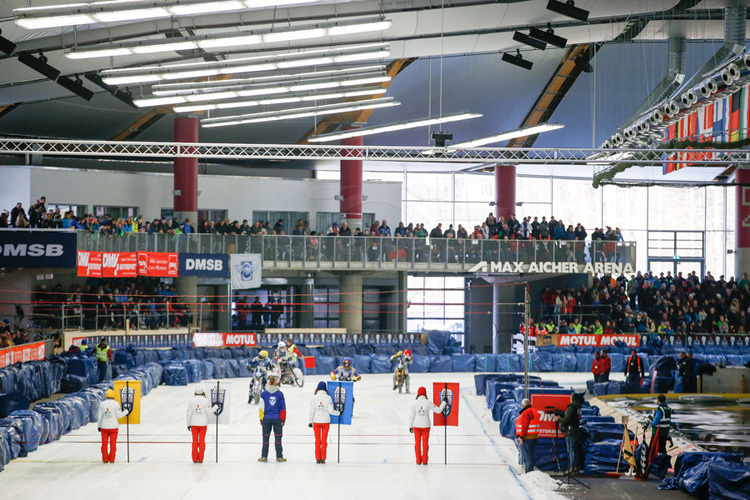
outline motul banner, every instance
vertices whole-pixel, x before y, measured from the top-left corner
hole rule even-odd
[[[610,334],[604,335],[582,334],[558,334],[558,346],[568,346],[573,345],[578,346],[601,347],[606,347],[615,346],[617,342],[623,342],[628,347],[639,347],[639,335],[633,334]]]
[[[442,413],[438,413],[434,414],[434,426],[458,426],[459,414],[460,387],[459,383],[447,383],[435,382],[433,385],[433,400],[434,404],[439,406],[442,401],[447,401],[446,406]]]
[[[77,254],[77,275],[80,277],[102,277],[102,252],[78,251]]]
[[[252,332],[246,333],[219,333],[195,332],[193,335],[193,345],[196,347],[239,347],[241,346],[256,347],[256,334]]]
[[[532,406],[537,413],[539,422],[539,437],[545,437],[549,438],[564,437],[564,435],[556,423],[556,416],[553,410],[560,410],[564,412],[571,401],[571,394],[555,394],[551,395],[539,394],[531,394],[530,400]]]
[[[46,353],[46,347],[44,342],[37,342],[26,344],[0,349],[0,368],[3,368],[12,364],[40,360],[45,359]]]
[[[125,278],[137,277],[137,256],[136,252],[130,252],[114,253],[104,252],[102,255],[102,277],[108,278],[112,277]]]
[[[177,277],[179,273],[179,255],[176,253],[154,252],[137,252],[137,259],[138,263],[137,270],[138,276],[169,277]]]

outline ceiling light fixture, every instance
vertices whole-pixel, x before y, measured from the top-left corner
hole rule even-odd
[[[554,30],[552,28],[550,23],[548,23],[548,28],[546,31],[533,27],[529,27],[530,31],[529,36],[536,39],[547,43],[554,46],[561,48],[565,48],[567,45],[567,39],[554,34]]]
[[[276,111],[238,115],[216,118],[209,118],[201,120],[202,127],[207,128],[245,124],[260,123],[274,121],[287,120],[308,117],[333,114],[370,109],[397,106],[401,104],[389,97],[383,98],[313,107],[294,108]]]
[[[589,15],[589,11],[576,7],[574,0],[568,0],[564,2],[556,0],[549,0],[546,9],[565,16],[585,22],[588,20]]]
[[[533,38],[523,33],[516,31],[513,35],[513,40],[524,44],[536,49],[545,50],[547,45],[546,42],[541,41]]]
[[[537,125],[526,127],[511,131],[506,132],[492,136],[450,145],[451,148],[471,148],[500,142],[516,138],[524,137],[541,133],[561,129],[565,126],[561,124],[553,124],[546,123]]]
[[[127,75],[121,75],[127,71],[106,70],[102,72],[104,82],[111,85],[146,83],[234,74],[270,71],[281,69],[315,66],[346,62],[347,55],[336,55],[328,57],[297,58],[308,54],[304,52],[291,55],[285,54],[270,58],[266,58],[264,62],[260,62],[260,58],[237,59],[217,62],[180,64],[175,65],[157,66],[145,73],[138,74],[138,68],[131,69],[137,74]],[[373,60],[389,58],[390,50],[369,51],[356,54],[361,60],[368,59]],[[250,59],[256,63],[241,65],[232,65]],[[174,69],[179,71],[168,71]],[[150,68],[141,68],[145,70]]]
[[[477,118],[483,116],[481,113],[459,113],[461,114],[447,115],[437,118],[432,118],[414,121],[403,122],[389,125],[349,130],[341,132],[320,135],[309,138],[309,143],[329,142],[352,137],[366,136],[383,133],[410,129]]]
[[[238,11],[316,2],[321,0],[226,0],[210,1],[200,0],[194,1],[177,0],[157,1],[125,0],[123,1],[109,1],[14,9],[13,13],[18,16],[15,20],[16,24],[27,29],[41,29],[70,26],[79,26],[100,23],[109,23],[171,17],[190,16],[233,11]]]
[[[509,63],[527,70],[531,70],[533,66],[533,62],[523,59],[519,49],[517,50],[515,56],[505,52],[502,55],[502,61]]]
[[[173,108],[176,113],[188,113],[202,111],[229,109],[267,105],[272,105],[295,102],[307,102],[337,99],[366,96],[377,96],[385,93],[387,89],[377,88],[372,89],[350,90],[334,92],[329,92],[322,94],[311,94],[307,93],[295,94],[291,94],[286,97],[233,101],[218,103],[211,103],[181,106],[176,106]]]
[[[334,22],[270,29],[246,31],[247,32],[199,35],[173,39],[168,41],[160,40],[152,40],[111,44],[101,44],[93,48],[72,49],[65,52],[65,56],[70,59],[85,59],[178,51],[200,48],[206,50],[270,43],[288,42],[349,34],[357,34],[380,31],[390,28],[392,22],[380,16],[363,19],[348,23]]]

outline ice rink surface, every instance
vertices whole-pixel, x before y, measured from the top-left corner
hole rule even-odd
[[[475,395],[473,373],[411,374],[411,394],[400,394],[392,390],[391,375],[365,375],[355,386],[354,418],[352,426],[341,426],[340,460],[337,464],[337,428],[331,425],[327,464],[315,464],[312,429],[307,427],[309,403],[317,382],[328,377],[308,375],[303,388],[283,386],[288,408],[283,441],[286,463],[276,463],[272,444],[268,463],[258,463],[262,439],[257,406],[247,403],[249,379],[221,380],[232,385],[230,424],[219,427],[219,464],[216,460],[215,429],[209,425],[205,463],[192,464],[189,432],[186,427],[186,407],[197,383],[185,387],[159,386],[142,400],[141,425],[130,425],[130,464],[127,460],[125,425],[120,428],[116,464],[101,463],[100,436],[93,422],[9,464],[0,475],[2,499],[145,499],[320,498],[335,496],[359,500],[498,498],[505,500],[564,498],[555,492],[558,483],[542,472],[521,475],[514,444],[499,435],[498,423],[492,421],[484,397]],[[432,382],[457,382],[461,383],[460,426],[447,428],[447,465],[445,465],[444,427],[433,428],[430,438],[430,464],[424,467],[415,464],[413,438],[407,426],[408,408],[421,384],[432,394]],[[577,386],[586,374],[564,374],[559,383]],[[200,383],[208,390],[211,380]],[[545,374],[545,378],[554,378],[556,374]]]

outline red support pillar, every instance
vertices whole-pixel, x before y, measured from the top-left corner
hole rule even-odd
[[[355,229],[359,227],[364,231],[365,228],[361,227],[363,214],[362,204],[363,186],[362,176],[363,162],[361,159],[342,159],[340,162],[340,194],[344,197],[340,202],[340,212],[344,214],[353,235]],[[363,146],[363,136],[341,139],[341,146]]]
[[[736,235],[735,252],[735,270],[734,274],[738,279],[746,272],[750,273],[750,169],[739,168],[735,171],[736,195],[736,224],[735,231]]]
[[[516,166],[504,166],[496,165],[494,171],[496,192],[495,196],[496,206],[496,215],[499,219],[501,216],[508,220],[510,216],[516,212]]]
[[[173,200],[174,218],[177,222],[182,222],[189,217],[193,227],[197,229],[198,225],[197,217],[198,203],[198,158],[179,157],[174,160],[173,184],[175,192]],[[181,143],[197,143],[199,126],[197,118],[189,117],[179,117],[174,119],[174,142]]]

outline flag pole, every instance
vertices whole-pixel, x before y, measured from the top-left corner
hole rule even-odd
[[[218,453],[219,443],[219,415],[216,415],[216,463],[218,463],[219,451]],[[220,382],[221,381],[217,380],[216,392],[217,402],[218,402],[220,386]]]
[[[339,414],[338,419],[338,423],[337,427],[338,431],[337,444],[337,463],[340,463],[340,436],[341,422],[343,415],[343,408],[342,410]],[[339,397],[340,399],[341,389],[341,381],[339,378]],[[345,404],[345,398],[344,400],[344,406]]]
[[[445,451],[444,453],[445,461],[445,465],[447,465],[447,417],[444,412],[443,414],[444,420],[444,447]],[[444,392],[446,400],[448,396],[448,385],[449,384],[445,383]],[[444,410],[445,412],[445,407]]]
[[[130,412],[129,410],[126,416],[126,430],[127,442],[126,446],[127,450],[127,462],[130,463],[129,442],[129,418]],[[129,383],[126,379],[126,393],[129,398]],[[122,404],[122,396],[121,398],[121,406]]]

